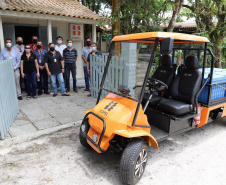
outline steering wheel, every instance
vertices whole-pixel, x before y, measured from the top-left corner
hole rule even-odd
[[[163,82],[154,78],[148,78],[149,82],[149,85],[152,86],[153,86],[153,88],[159,91],[161,91],[165,89],[168,89],[168,86]]]

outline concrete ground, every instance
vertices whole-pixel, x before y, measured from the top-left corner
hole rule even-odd
[[[32,98],[30,100],[26,100],[26,93],[23,93],[23,100],[19,101],[19,113],[14,122],[10,128],[5,140],[9,140],[13,141],[23,137],[25,138],[42,132],[46,130],[47,131],[51,129],[53,130],[59,128],[65,128],[67,124],[69,126],[78,121],[83,119],[85,110],[92,108],[95,104],[96,99],[91,97],[86,97],[90,92],[84,92],[84,80],[78,80],[78,94],[73,91],[69,92],[71,96],[67,97],[61,96],[61,92],[58,88],[58,96],[54,97],[53,98],[52,93],[49,95],[42,94],[44,95],[39,96],[37,100]],[[2,142],[0,139],[0,144]],[[66,125],[63,127],[61,126]]]
[[[0,147],[0,185],[18,184],[22,185],[26,184],[39,185],[51,184],[58,185],[70,185],[74,184],[79,185],[120,185],[118,172],[121,154],[108,152],[100,155],[93,150],[88,150],[81,146],[79,139],[79,126],[77,126],[53,133],[49,135],[41,136],[40,138],[7,147]],[[159,143],[159,150],[150,147],[149,152],[149,159],[143,176],[138,185],[144,185],[150,184],[155,185],[225,185],[226,179],[225,173],[226,171],[226,160],[225,156],[226,152],[226,118],[213,122],[200,128],[175,136]]]

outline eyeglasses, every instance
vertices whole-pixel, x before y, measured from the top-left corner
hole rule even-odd
[[[27,48],[27,47],[24,49],[30,49],[32,48]]]

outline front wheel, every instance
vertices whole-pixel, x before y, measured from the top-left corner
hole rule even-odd
[[[148,145],[143,139],[137,138],[135,139],[133,139],[126,147],[122,155],[120,166],[119,176],[122,183],[130,185],[136,184],[141,178],[145,169],[147,163],[148,157]]]

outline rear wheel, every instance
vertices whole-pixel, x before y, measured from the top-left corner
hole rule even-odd
[[[120,164],[120,168],[119,175],[121,182],[127,184],[132,185],[137,183],[141,178],[145,169],[147,163],[148,157],[148,145],[143,139],[137,138],[135,139],[133,139],[126,147],[122,155],[121,161]]]

